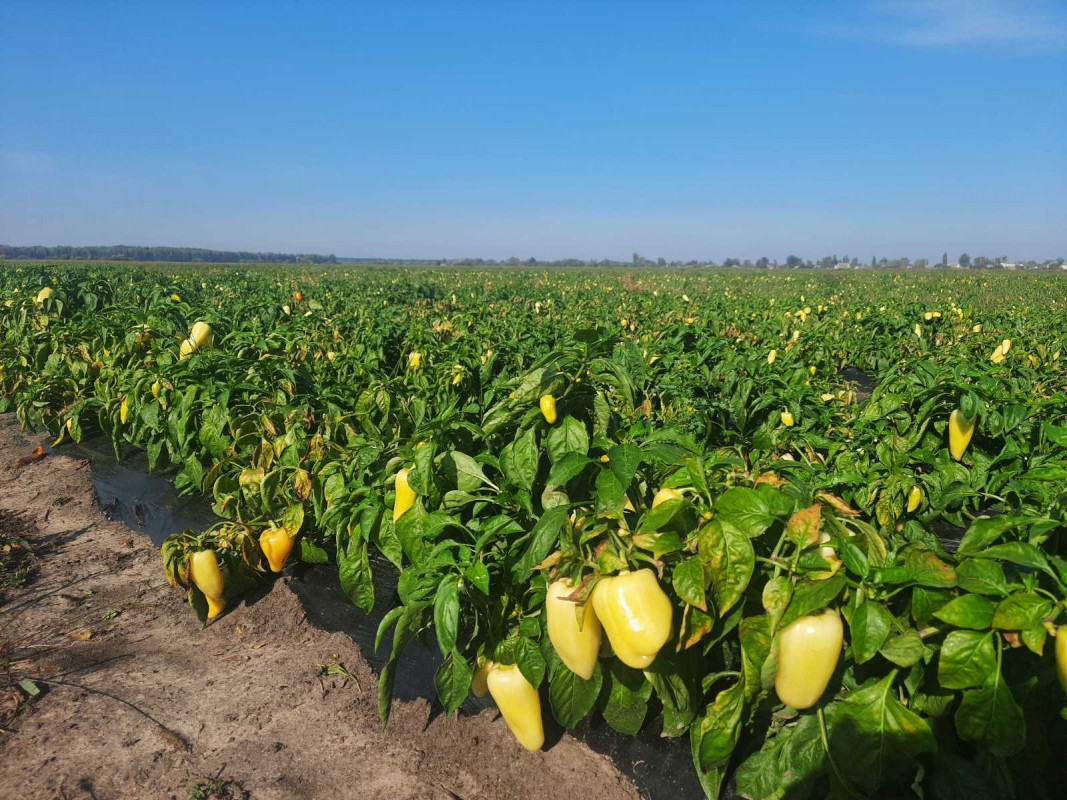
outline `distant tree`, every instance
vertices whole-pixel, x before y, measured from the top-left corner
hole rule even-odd
[[[755,266],[760,269],[767,269],[770,265],[769,259],[766,257],[760,257],[756,262]]]
[[[657,261],[657,265],[660,267],[666,267],[667,265],[665,258],[661,257],[659,257]]]
[[[870,266],[874,267],[877,263],[876,258],[873,254],[872,256]]]
[[[958,257],[958,262],[961,267],[969,267],[971,264],[971,257],[968,253],[963,253]]]
[[[947,252],[944,252],[942,256],[941,262],[942,266],[947,266],[948,264],[948,257]]]
[[[804,262],[800,257],[793,255],[789,255],[786,260],[786,267],[794,269],[803,266]]]
[[[741,263],[739,259],[735,258],[728,258],[724,260],[723,265],[725,267],[738,267]]]
[[[919,258],[914,260],[914,266],[917,268],[926,268],[929,262],[924,258]]]

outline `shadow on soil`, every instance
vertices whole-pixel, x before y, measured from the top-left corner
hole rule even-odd
[[[124,522],[134,530],[148,534],[158,546],[169,534],[188,528],[201,531],[217,520],[204,499],[177,497],[168,471],[148,472],[146,456],[132,451],[118,462],[107,441],[93,440],[61,447],[56,452],[90,461],[92,481],[101,505],[110,519]],[[659,736],[663,718],[650,716],[639,736],[631,737],[612,730],[598,714],[581,722],[572,734],[592,749],[611,758],[618,768],[634,782],[642,796],[651,800],[679,800],[704,796],[694,771],[687,738],[670,739]],[[355,608],[340,588],[334,566],[297,564],[287,569],[284,579],[303,604],[309,622],[325,630],[344,633],[359,645],[370,666],[379,674],[387,653],[374,653],[374,639],[380,620],[396,599],[397,569],[382,557],[372,561],[377,609],[369,615]],[[394,696],[407,701],[425,698],[431,700],[433,717],[441,713],[432,679],[441,662],[438,651],[416,641],[409,645],[397,669]],[[460,711],[472,715],[492,705],[491,701],[468,697]],[[563,734],[546,712],[546,737],[550,745]],[[724,787],[723,800],[737,798],[731,787]],[[548,697],[542,697],[543,706],[547,709]]]

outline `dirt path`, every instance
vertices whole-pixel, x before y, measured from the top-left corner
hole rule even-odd
[[[431,715],[429,702],[394,702],[389,729],[381,731],[376,715],[376,678],[350,638],[314,628],[305,619],[296,596],[281,582],[250,604],[242,603],[201,632],[181,593],[165,584],[157,553],[147,538],[106,519],[95,501],[87,462],[52,455],[16,470],[11,465],[45,438],[23,438],[10,415],[0,417],[0,519],[9,531],[13,525],[37,550],[37,576],[26,588],[9,592],[0,606],[0,646],[18,672],[54,682],[13,720],[0,722],[0,797],[35,798],[342,798],[476,800],[585,797],[607,800],[638,798],[636,790],[607,759],[567,736],[545,752],[530,754],[521,749],[493,710],[455,720]],[[341,662],[354,678],[320,676],[319,664]],[[215,778],[232,783],[212,794],[194,795],[193,786],[207,787]]]

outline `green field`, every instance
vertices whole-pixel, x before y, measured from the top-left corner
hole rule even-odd
[[[395,665],[416,635],[441,649],[437,693],[450,713],[484,679],[520,741],[535,748],[542,714],[570,728],[591,713],[634,735],[662,710],[663,735],[690,737],[695,770],[712,798],[728,773],[746,798],[897,795],[915,784],[929,797],[1042,796],[1067,724],[1067,458],[1067,274],[969,271],[438,270],[339,266],[0,263],[0,408],[61,441],[99,435],[146,452],[152,466],[171,469],[179,491],[211,497],[219,524],[170,537],[163,549],[164,568],[203,622],[274,574],[266,561],[333,563],[355,614],[385,610],[378,646],[393,655],[380,680],[379,709],[387,717]],[[375,596],[372,568],[399,572],[397,597]],[[545,590],[565,580],[567,600]]]

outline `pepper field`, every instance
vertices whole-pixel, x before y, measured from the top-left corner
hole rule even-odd
[[[1047,797],[1067,740],[1067,274],[964,271],[427,270],[396,267],[78,264],[0,263],[0,409],[62,441],[98,435],[141,451],[185,493],[209,496],[219,521],[206,530],[176,533],[163,544],[162,567],[204,624],[297,560],[333,564],[355,615],[386,610],[376,638],[389,658],[379,681],[379,710],[387,722],[396,665],[416,636],[441,650],[435,685],[443,708],[454,713],[469,692],[488,688],[520,742],[535,749],[547,714],[569,729],[592,713],[620,732],[689,737],[696,773],[709,798],[731,783],[743,797]],[[396,595],[376,597],[372,569],[396,570]]]

